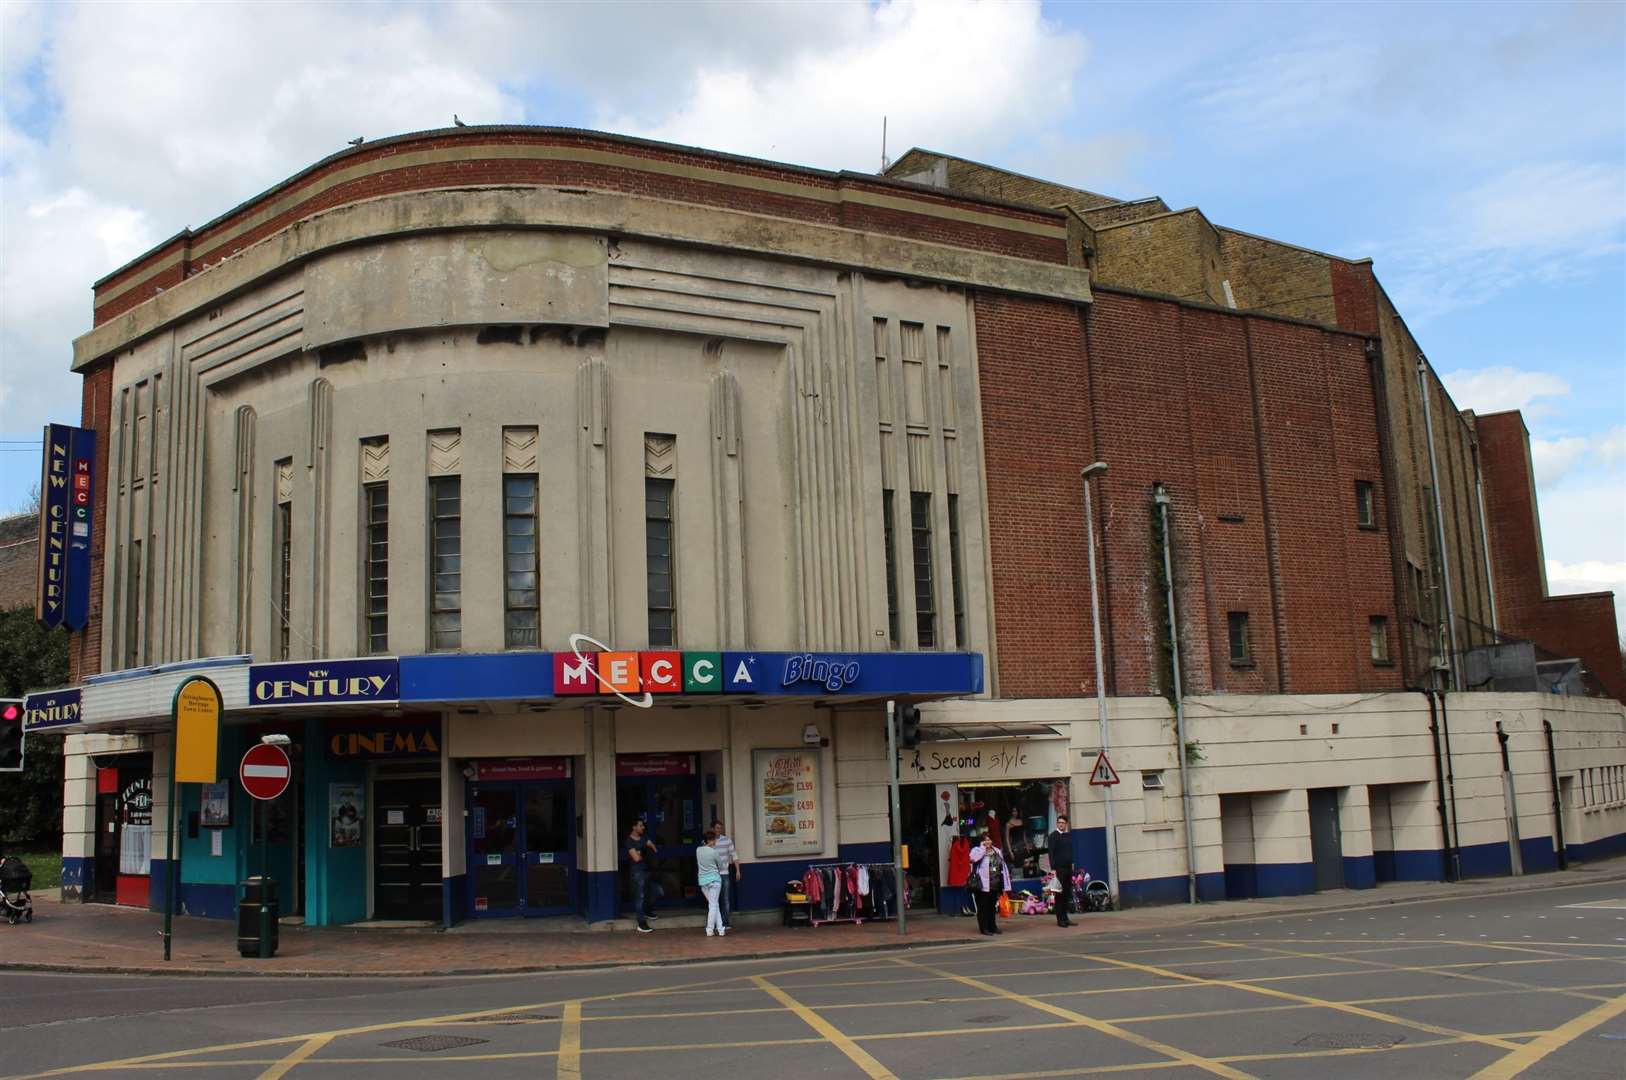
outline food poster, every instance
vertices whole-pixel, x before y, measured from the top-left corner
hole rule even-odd
[[[819,749],[802,750],[757,750],[753,752],[757,857],[820,853],[823,849]]]

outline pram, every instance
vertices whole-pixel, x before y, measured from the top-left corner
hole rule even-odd
[[[0,857],[0,906],[8,923],[14,926],[20,921],[29,923],[33,922],[33,908],[30,892],[32,881],[31,871],[19,858],[12,857]]]

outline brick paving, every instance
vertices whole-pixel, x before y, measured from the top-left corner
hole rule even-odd
[[[623,922],[607,930],[559,920],[470,923],[452,930],[282,926],[278,956],[267,961],[237,955],[235,921],[177,917],[171,962],[162,961],[161,914],[96,904],[63,903],[36,895],[36,922],[12,927],[0,923],[0,968],[110,972],[327,976],[429,976],[468,975],[890,949],[979,941],[974,919],[913,912],[902,939],[891,921],[785,928],[761,915],[741,914],[727,939],[706,938],[700,915],[678,915],[661,919],[655,934],[637,935]],[[1384,885],[1380,889],[1196,905],[1178,905],[1078,916],[1075,930],[1059,930],[1050,916],[1016,916],[1000,922],[1012,942],[1038,943],[1048,937],[1170,930],[1200,922],[1337,910],[1393,903],[1470,897],[1555,885],[1568,878],[1577,884],[1626,879],[1626,857],[1595,862],[1567,873],[1444,884],[1432,882]]]

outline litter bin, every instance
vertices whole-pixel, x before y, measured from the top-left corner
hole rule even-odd
[[[276,893],[276,880],[268,877],[251,877],[241,882],[242,898],[239,907],[237,943],[240,955],[244,957],[258,957],[260,953],[260,912],[262,903],[267,906],[269,915],[270,945],[266,955],[275,956],[279,943],[278,926],[279,911]]]

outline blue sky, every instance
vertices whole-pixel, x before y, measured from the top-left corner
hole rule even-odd
[[[1215,222],[1351,257],[1368,256],[1461,407],[1524,409],[1534,442],[1549,575],[1555,592],[1626,586],[1626,4],[1257,5],[960,3],[678,4],[79,5],[0,1],[0,441],[0,510],[21,506],[38,472],[38,453],[25,447],[45,420],[77,420],[77,380],[66,372],[72,338],[89,327],[91,281],[186,225],[197,225],[362,134],[376,137],[464,120],[589,126],[834,168],[876,169],[884,114],[893,155],[919,144],[1123,197],[1158,194],[1175,207],[1199,205]]]

